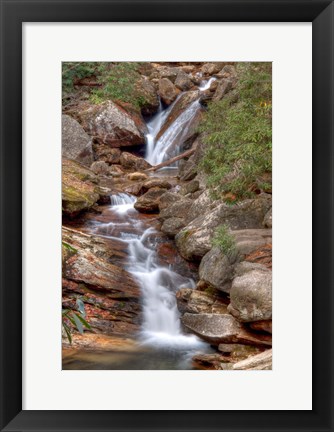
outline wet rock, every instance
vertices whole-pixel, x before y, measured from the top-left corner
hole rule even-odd
[[[94,144],[94,151],[96,160],[101,161],[103,161],[110,165],[111,164],[119,164],[120,162],[121,150],[117,148],[112,148],[106,145],[102,144]]]
[[[233,281],[230,293],[231,304],[228,307],[229,312],[241,322],[251,322],[271,319],[272,315],[272,276],[271,271],[265,271],[253,270],[241,276],[236,277]]]
[[[167,78],[163,78],[159,80],[159,88],[158,92],[160,96],[162,101],[167,105],[169,105],[175,100],[179,93],[179,91],[171,81]]]
[[[254,356],[249,357],[246,359],[236,363],[233,366],[233,370],[272,370],[272,349],[268,349],[261,353]]]
[[[193,83],[188,74],[183,71],[180,71],[177,76],[175,82],[175,86],[181,90],[184,91],[190,90],[193,86]]]
[[[156,188],[152,188],[147,192],[143,195],[139,197],[134,206],[134,208],[138,211],[143,213],[147,213],[158,212],[159,210],[159,202],[160,198],[166,191],[166,189]]]
[[[233,272],[233,267],[229,258],[217,247],[213,247],[208,253],[204,255],[199,268],[199,273],[200,279],[219,290],[225,292],[229,292],[230,288],[230,284],[225,284],[232,278]]]
[[[122,147],[138,145],[143,145],[145,142],[145,136],[146,126],[143,120],[138,116],[132,116],[123,108],[110,100],[97,105],[91,106],[77,114],[83,127],[88,134],[93,137],[96,142],[100,144],[105,144],[111,147]]]
[[[266,214],[264,218],[263,223],[264,227],[268,228],[272,228],[272,207]]]
[[[270,335],[254,334],[249,331],[232,316],[228,314],[211,314],[206,313],[194,314],[186,313],[181,319],[182,323],[187,329],[208,342],[214,345],[218,345],[222,343],[239,343],[248,345],[265,346],[271,346],[271,339]]]
[[[164,221],[161,227],[161,231],[167,235],[171,238],[174,238],[177,233],[185,226],[185,222],[184,219],[177,217],[172,217]]]
[[[167,190],[172,188],[172,184],[170,182],[163,178],[149,178],[149,179],[145,181],[142,185],[142,193],[146,193],[149,189],[156,188],[160,188],[167,189]]]
[[[126,152],[122,152],[121,155],[120,159],[120,163],[123,167],[127,169],[140,170],[144,170],[150,168],[151,166],[146,160],[140,157],[136,156],[131,153]]]
[[[190,199],[185,198],[181,200],[178,200],[167,207],[160,211],[159,218],[160,220],[164,221],[170,218],[176,217],[179,218],[185,219],[189,210],[190,205],[192,204],[192,200]]]
[[[191,194],[199,190],[199,181],[197,180],[193,180],[188,183],[183,185],[180,190],[180,194],[183,195]]]
[[[100,196],[98,182],[96,175],[92,171],[80,164],[74,161],[65,159],[63,157],[62,164],[62,205],[63,213],[69,216],[74,216],[83,210],[86,210],[90,208],[99,200]]]
[[[90,169],[97,175],[106,175],[110,174],[110,168],[108,164],[105,163],[107,162],[101,161],[94,161],[90,167]]]
[[[136,172],[128,174],[127,178],[132,181],[143,181],[148,179],[148,177],[145,173],[139,172]]]
[[[130,274],[112,262],[117,262],[117,257],[120,252],[116,249],[111,249],[111,245],[103,239],[85,234],[63,227],[62,233],[63,283],[63,307],[75,309],[75,302],[78,295],[84,303],[88,321],[92,327],[92,332],[112,335],[125,335],[132,336],[134,331],[138,331],[141,311],[139,303],[140,290]]]
[[[200,313],[216,313],[227,314],[227,305],[216,295],[215,295],[189,288],[181,288],[176,294],[177,305],[178,309],[182,314],[187,313],[197,314]]]
[[[268,333],[272,334],[272,320],[266,320],[264,321],[259,321],[250,323],[250,328],[256,331],[268,332]]]
[[[159,202],[159,210],[161,211],[170,206],[171,204],[181,200],[183,198],[177,193],[171,192],[169,191],[162,195]]]
[[[93,161],[92,140],[87,134],[82,127],[76,120],[71,117],[67,115],[62,115],[62,156],[68,159],[72,159],[76,161],[81,163],[86,166],[90,166]]]

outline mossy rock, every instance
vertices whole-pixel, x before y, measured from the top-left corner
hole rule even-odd
[[[72,216],[82,211],[90,208],[98,201],[100,197],[98,184],[98,180],[94,173],[80,164],[71,160],[63,159],[62,164],[62,203],[63,213],[67,215]]]

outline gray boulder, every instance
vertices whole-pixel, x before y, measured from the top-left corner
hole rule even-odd
[[[178,193],[168,191],[163,195],[161,197],[159,203],[159,208],[160,212],[171,205],[173,203],[182,199],[182,195],[181,197]]]
[[[184,326],[189,330],[198,336],[210,343],[217,346],[222,343],[239,343],[243,344],[271,346],[271,339],[270,335],[253,334],[246,329],[232,316],[228,314],[214,314],[206,313],[194,314],[186,313],[181,319]]]
[[[176,201],[169,206],[160,211],[159,218],[160,220],[164,221],[167,219],[174,217],[181,218],[185,219],[189,210],[190,205],[192,204],[192,200],[190,199],[184,198],[184,199]]]
[[[261,228],[264,215],[267,211],[270,205],[270,201],[265,197],[251,200],[247,200],[243,202],[231,206],[226,204],[220,204],[212,210],[203,208],[203,213],[188,224],[175,238],[178,249],[181,255],[188,260],[200,260],[211,248],[212,244],[212,240],[215,230],[218,226],[226,224],[230,229],[239,230],[246,228]],[[193,208],[190,208],[188,217],[191,217]],[[202,194],[198,199],[202,199]]]
[[[225,292],[229,292],[230,288],[230,284],[225,283],[230,280],[233,274],[233,267],[231,264],[230,259],[217,247],[213,247],[208,253],[204,255],[199,268],[199,275],[201,280],[211,285],[217,289]]]
[[[231,302],[228,307],[228,311],[241,322],[251,322],[271,319],[272,315],[272,275],[271,271],[253,270],[241,276],[236,277],[233,281],[230,293],[230,298]]]
[[[175,86],[179,88],[180,90],[184,91],[189,90],[193,87],[193,83],[188,75],[184,71],[180,71],[177,76],[175,82]]]
[[[86,166],[90,166],[94,160],[93,155],[92,145],[92,141],[83,128],[76,120],[71,117],[67,115],[62,115],[62,156],[68,159],[72,159]]]
[[[166,191],[166,189],[154,188],[153,188],[144,194],[145,195],[140,196],[134,205],[134,208],[138,211],[144,213],[149,213],[158,212],[159,210],[159,202],[160,198]]]
[[[172,217],[166,220],[165,220],[161,227],[161,231],[167,235],[171,238],[174,238],[177,233],[185,226],[185,222],[184,219],[177,217]]]
[[[110,100],[109,100],[98,105],[94,105],[77,113],[82,126],[89,135],[94,137],[95,141],[100,144],[105,144],[117,148],[126,146],[141,145],[145,144],[145,134],[147,130],[146,126],[142,118],[138,114],[126,112],[126,110]]]

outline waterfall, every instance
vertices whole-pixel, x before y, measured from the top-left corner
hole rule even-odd
[[[135,197],[125,193],[119,193],[111,196],[110,216],[111,222],[95,224],[93,228],[95,233],[101,236],[116,239],[127,244],[128,258],[128,263],[126,270],[131,273],[140,286],[142,294],[143,320],[139,337],[143,344],[154,347],[158,346],[182,350],[194,350],[207,346],[194,335],[183,335],[176,302],[176,292],[183,287],[194,288],[195,284],[193,280],[177,273],[167,266],[161,265],[157,251],[159,233],[144,220],[138,219],[138,212],[134,209]]]
[[[147,156],[147,160],[153,165],[159,164],[165,160],[171,158],[179,153],[179,148],[187,134],[192,121],[200,108],[199,100],[195,100],[179,115],[153,146],[151,143],[152,152]]]
[[[200,91],[204,91],[210,88],[211,84],[217,79],[215,77],[211,77],[211,78],[207,80],[203,80],[200,85],[199,88]]]
[[[200,109],[201,105],[200,106],[199,98],[190,104],[172,123],[157,141],[156,138],[170,112],[182,94],[164,111],[161,103],[158,111],[152,119],[147,124],[148,132],[146,135],[146,153],[145,157],[148,162],[153,165],[156,165],[179,154],[180,147],[183,143],[189,131],[192,121]],[[212,82],[216,80],[216,78],[212,77],[210,79],[202,81],[198,89],[202,92],[210,88]]]

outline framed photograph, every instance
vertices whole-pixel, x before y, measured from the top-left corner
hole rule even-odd
[[[122,431],[306,430],[333,431],[333,277],[332,264],[333,232],[333,3],[329,1],[179,1],[59,1],[21,2],[1,0],[1,340],[1,431],[67,430]]]

